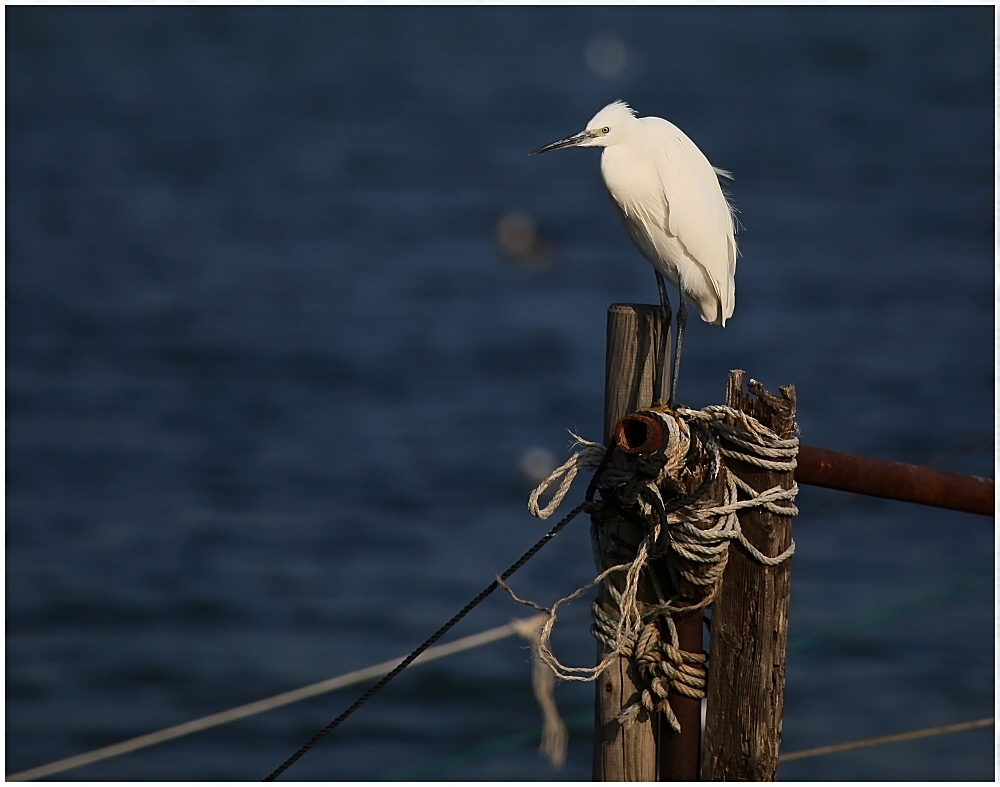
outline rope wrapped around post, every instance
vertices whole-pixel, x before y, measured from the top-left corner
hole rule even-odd
[[[705,655],[686,652],[679,647],[674,616],[706,608],[718,594],[731,542],[736,541],[760,563],[771,566],[787,560],[794,552],[794,544],[777,556],[764,555],[743,537],[737,514],[746,508],[763,507],[777,514],[794,516],[797,487],[756,490],[725,469],[724,459],[731,458],[769,469],[794,470],[798,438],[782,439],[752,417],[730,407],[715,405],[701,409],[645,409],[640,414],[658,421],[665,435],[655,453],[629,453],[614,449],[595,485],[601,497],[591,509],[591,536],[598,573],[594,580],[547,608],[519,598],[505,585],[501,585],[517,600],[547,614],[537,646],[538,658],[561,680],[594,681],[621,655],[631,661],[638,676],[639,696],[617,718],[626,727],[644,713],[663,712],[673,730],[681,731],[669,703],[670,692],[697,699],[705,697]],[[602,582],[613,605],[609,611],[594,602],[592,633],[607,647],[607,656],[593,668],[562,665],[549,648],[558,609]],[[532,492],[528,505],[530,513],[544,520],[557,509],[581,469],[598,466],[608,451],[604,446],[573,435],[579,450]],[[638,545],[623,543],[612,534],[621,518],[639,527],[643,537]],[[638,602],[636,592],[644,580],[653,587],[656,604]],[[721,500],[706,500],[705,495],[721,477]],[[625,573],[621,591],[608,578]],[[665,588],[656,575],[664,569],[671,586]],[[540,499],[551,491],[551,499],[543,506]]]

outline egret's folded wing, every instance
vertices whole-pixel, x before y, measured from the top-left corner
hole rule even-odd
[[[679,129],[665,144],[664,155],[659,164],[664,196],[667,207],[666,230],[679,240],[691,257],[705,270],[719,297],[724,318],[730,316],[733,310],[736,257],[733,218],[714,169],[697,147]]]

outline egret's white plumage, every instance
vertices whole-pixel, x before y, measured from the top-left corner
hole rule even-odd
[[[723,324],[733,314],[737,249],[733,215],[719,182],[719,176],[730,177],[724,170],[715,170],[701,151],[680,129],[660,117],[638,117],[625,102],[617,101],[603,108],[593,117],[582,134],[570,138],[576,146],[602,146],[601,172],[616,212],[637,248],[658,271],[696,304],[705,322]]]
[[[638,117],[626,103],[618,100],[596,113],[583,132],[533,151],[539,153],[574,146],[602,147],[601,172],[616,213],[636,246],[662,277],[678,287],[681,293],[681,309],[678,315],[678,343],[671,399],[675,388],[683,325],[685,296],[696,304],[704,321],[724,325],[734,310],[737,249],[733,213],[720,185],[719,177],[731,177],[727,172],[714,168],[702,152],[680,129],[660,117]],[[661,284],[661,302],[667,315],[670,308]]]
[[[705,322],[725,324],[734,309],[734,280],[737,254],[733,216],[714,169],[705,156],[681,130],[659,117],[637,118],[627,105],[619,101],[601,110],[588,124],[587,129],[610,128],[610,132],[597,139],[604,145],[600,170],[616,211],[636,246],[652,265],[696,304]]]

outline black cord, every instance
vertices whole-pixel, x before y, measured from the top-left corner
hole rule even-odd
[[[395,677],[405,669],[422,653],[440,638],[499,587],[499,581],[506,581],[581,512],[592,509],[598,505],[592,500],[597,488],[597,482],[610,458],[614,447],[613,443],[607,450],[588,487],[584,502],[574,508],[501,575],[500,580],[495,580],[411,653],[396,667],[370,688],[348,708],[319,732],[263,780],[273,781],[370,699]]]

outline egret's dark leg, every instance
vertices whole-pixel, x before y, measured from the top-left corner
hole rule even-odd
[[[677,332],[675,350],[675,354],[673,362],[673,373],[671,378],[670,395],[669,404],[673,407],[676,403],[676,396],[684,331],[686,326],[687,314],[686,300],[683,289],[679,286],[679,304],[677,322]]]
[[[663,400],[664,384],[669,335],[672,318],[672,312],[666,288],[666,284],[662,275],[659,271],[655,271],[656,279],[659,293],[661,312],[661,321],[660,338],[656,353],[653,386],[654,403],[661,404]]]

